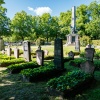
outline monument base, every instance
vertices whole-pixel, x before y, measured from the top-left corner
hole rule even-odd
[[[74,33],[70,34],[69,35],[68,33],[67,38],[66,46],[75,46],[75,51],[80,51],[80,46],[79,35]]]

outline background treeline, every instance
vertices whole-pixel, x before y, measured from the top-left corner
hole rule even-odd
[[[3,2],[4,4],[3,0],[0,0],[0,36],[4,38],[4,40],[8,42],[9,41],[16,42],[26,40],[35,41],[40,38],[46,42],[52,41],[56,38],[58,37],[62,38],[66,40],[66,35],[70,33],[71,33],[71,13],[72,15],[71,9],[65,12],[61,12],[59,16],[52,16],[48,13],[45,13],[41,16],[36,16],[28,15],[25,11],[17,12],[13,18],[14,19],[9,19],[6,15],[7,9],[2,6]],[[77,34],[79,34],[82,39],[84,35],[86,38],[89,37],[89,43],[91,39],[92,40],[98,40],[100,37],[100,5],[97,1],[93,1],[95,2],[91,2],[89,5],[85,5],[83,4],[76,8],[76,30]]]

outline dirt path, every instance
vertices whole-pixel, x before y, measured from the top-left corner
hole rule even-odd
[[[2,71],[8,69],[4,67],[0,67],[0,74],[1,72]]]

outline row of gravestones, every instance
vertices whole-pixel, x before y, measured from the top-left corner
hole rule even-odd
[[[30,42],[28,41],[24,41],[23,44],[23,56],[26,61],[29,62],[31,61],[31,55]],[[37,62],[39,65],[43,65],[44,61],[44,54],[47,55],[48,55],[49,52],[46,50],[41,50],[41,49],[40,45],[36,51],[36,56]],[[3,49],[2,52],[4,55],[5,53],[9,56],[11,56],[12,49],[10,48],[12,47],[8,47],[5,52]],[[19,50],[16,46],[16,48],[14,48],[14,56],[17,58],[19,58]]]
[[[62,39],[57,38],[56,40],[55,38],[54,51],[54,63],[56,68],[62,70],[64,69],[63,54],[63,48]],[[85,71],[86,72],[92,72],[90,73],[94,72],[94,68],[93,61],[94,53],[95,51],[93,47],[92,49],[90,45],[89,44],[88,48],[85,49],[87,61],[81,64],[81,69]],[[31,62],[31,53],[30,46],[30,42],[26,41],[23,42],[24,59],[29,62],[30,60]],[[44,63],[44,51],[40,49],[42,48],[40,47],[39,45],[38,50],[36,50],[36,56],[37,62],[39,65],[43,65]],[[17,48],[14,49],[14,54],[17,59],[19,56],[19,49]],[[13,50],[9,47],[8,49],[7,47],[7,55],[10,56],[11,56],[11,50]],[[68,53],[69,57],[74,58],[74,53],[71,51]]]

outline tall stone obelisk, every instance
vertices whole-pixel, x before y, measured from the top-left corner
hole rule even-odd
[[[76,12],[75,14],[76,10],[76,7],[74,5],[72,8],[72,14],[71,27],[71,33],[74,33],[75,35],[76,25]]]
[[[67,45],[74,45],[75,47],[75,51],[80,51],[80,47],[79,36],[76,32],[76,7],[74,5],[72,8],[72,13],[71,26],[71,33],[67,35]]]

